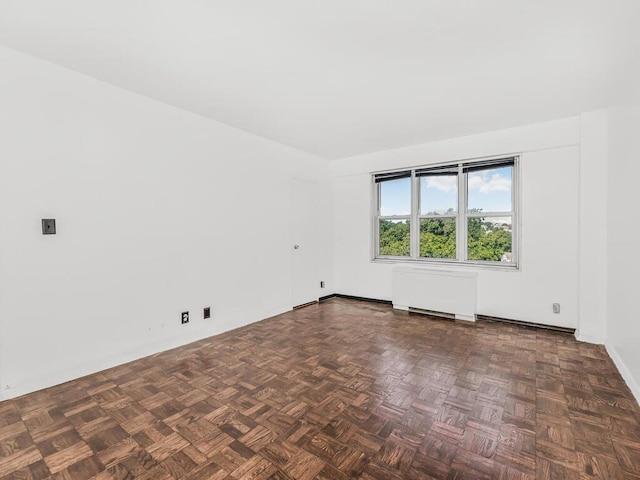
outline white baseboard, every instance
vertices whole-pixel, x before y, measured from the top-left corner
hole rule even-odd
[[[603,338],[587,335],[581,333],[577,330],[576,329],[575,336],[576,340],[582,342],[601,345],[605,345],[605,339]]]
[[[613,345],[605,343],[606,350],[616,366],[619,372],[630,389],[638,404],[640,404],[640,386],[629,370],[624,362]]]

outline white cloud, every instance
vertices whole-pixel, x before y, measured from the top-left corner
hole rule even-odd
[[[453,176],[430,176],[426,178],[427,182],[427,188],[434,188],[441,191],[446,192],[455,191],[457,187],[457,177]]]
[[[486,174],[476,173],[469,176],[468,184],[470,190],[477,190],[481,193],[502,192],[511,192],[511,179],[497,173],[490,176]]]

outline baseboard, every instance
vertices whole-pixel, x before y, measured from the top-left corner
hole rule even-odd
[[[606,341],[605,346],[608,353],[628,387],[640,406],[640,386],[631,373],[613,345],[607,342]]]
[[[536,323],[490,316],[484,315],[478,315],[471,317],[460,315],[456,315],[455,320],[470,322],[474,322],[480,320],[507,323],[525,327],[550,330],[562,333],[575,334],[577,329],[572,328],[550,325]],[[389,305],[396,309],[407,311],[416,311],[419,309],[412,309],[408,307],[400,305],[394,305],[392,301],[372,298],[349,295],[337,293],[333,293],[319,298],[319,302],[323,302],[335,298],[339,298],[378,303]],[[439,316],[443,315],[437,315],[433,312],[424,311],[424,313]],[[594,341],[589,343],[599,343]]]
[[[337,296],[335,293],[331,293],[333,294],[329,294],[321,297],[320,296],[318,301],[321,302],[329,300],[333,298],[337,298]]]
[[[554,331],[561,333],[575,334],[576,329],[572,328],[552,325],[542,324],[519,320],[511,319],[504,318],[478,314],[476,317],[477,320],[481,320],[486,321],[512,324],[524,327],[532,328],[549,330]]]
[[[354,300],[369,302],[375,303],[379,303],[388,305],[392,306],[392,301],[388,300],[384,300],[372,298],[349,295],[343,294],[336,293],[321,297],[320,296],[319,301],[322,302],[334,298],[338,298]]]
[[[131,362],[145,358],[193,343],[208,337],[183,338],[178,341],[171,339],[162,339],[155,342],[142,345],[137,349],[118,352],[115,358],[112,354],[105,356],[101,356],[73,365],[67,364],[56,370],[40,372],[30,377],[20,379],[20,384],[14,386],[10,389],[4,390],[2,400],[8,400],[77,380],[87,376],[124,365]],[[217,332],[212,335],[217,335],[225,332]]]
[[[215,336],[223,334],[292,310],[288,306],[279,306],[262,313],[263,317],[257,320],[247,321],[219,331],[209,332],[200,331],[189,337],[183,337],[179,339],[169,338],[160,338],[153,342],[138,346],[134,349],[118,352],[115,358],[111,352],[106,356],[101,356],[72,365],[65,365],[61,368],[54,371],[37,372],[33,376],[20,379],[20,384],[14,385],[9,389],[1,388],[0,393],[0,401],[10,400],[31,393],[60,385],[66,383],[138,360],[181,347]]]
[[[302,309],[302,308],[317,304],[318,302],[319,304],[319,300],[315,300],[310,302],[309,302],[295,306],[291,309],[295,310]]]

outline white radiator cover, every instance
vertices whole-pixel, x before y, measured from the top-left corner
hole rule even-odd
[[[412,267],[396,267],[393,271],[393,286],[392,299],[394,308],[405,310],[412,308],[455,315],[455,319],[470,321],[475,321],[477,302],[477,274],[470,272],[462,272],[439,270],[430,270]]]

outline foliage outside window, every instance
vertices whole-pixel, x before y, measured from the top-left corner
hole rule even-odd
[[[379,259],[403,259],[442,262],[494,264],[512,266],[517,265],[516,218],[516,180],[517,157],[503,158],[376,174],[373,177],[376,205],[374,230],[375,242],[375,257]]]

